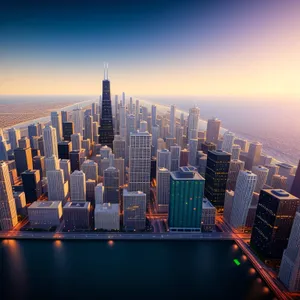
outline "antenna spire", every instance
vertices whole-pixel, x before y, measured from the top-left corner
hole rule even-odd
[[[106,74],[106,78],[108,81],[108,62],[107,64],[107,69]]]

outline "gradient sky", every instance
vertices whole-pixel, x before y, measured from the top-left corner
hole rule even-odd
[[[103,77],[103,61],[109,62],[109,76],[112,83],[112,92],[120,94],[123,90],[129,95],[178,95],[242,97],[285,97],[300,99],[300,0],[238,0],[182,1],[172,0],[76,1],[40,1],[12,0],[1,3],[0,16],[0,94],[99,94],[101,90],[101,81]]]

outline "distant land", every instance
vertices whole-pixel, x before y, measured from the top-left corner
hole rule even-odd
[[[279,101],[275,102],[268,100],[263,101],[234,100],[215,98],[185,97],[181,96],[168,97],[164,96],[158,97],[145,96],[139,97],[133,96],[133,99],[140,99],[141,105],[143,102],[149,105],[154,104],[165,106],[175,104],[179,110],[188,112],[189,108],[197,105],[200,109],[200,115],[201,119],[206,120],[214,116],[222,120],[222,127],[234,132],[240,137],[246,138],[250,141],[259,141],[263,143],[263,149],[265,153],[272,156],[278,160],[290,163],[296,165],[300,158],[300,121],[298,115],[300,112],[300,102]],[[57,96],[59,95],[47,96],[6,96],[2,95],[0,98],[0,127],[4,128],[13,126],[13,125],[43,117],[49,116],[51,110],[58,110],[64,107],[75,103],[94,99],[96,102],[99,96],[95,95]],[[114,96],[112,96],[112,103],[114,106]]]

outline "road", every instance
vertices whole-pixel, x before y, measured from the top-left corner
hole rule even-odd
[[[0,238],[5,239],[71,239],[90,239],[109,240],[111,239],[120,240],[177,240],[181,239],[188,240],[234,240],[233,234],[229,233],[216,232],[210,233],[180,233],[176,232],[168,233],[126,233],[96,233],[98,232],[90,233],[78,233],[66,232],[62,233],[54,232],[41,232],[13,231],[0,231]]]

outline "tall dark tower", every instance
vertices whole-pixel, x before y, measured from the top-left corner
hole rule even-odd
[[[103,146],[107,145],[108,147],[113,148],[114,133],[113,129],[112,112],[111,99],[110,86],[110,82],[108,79],[108,64],[104,66],[104,79],[102,82],[102,104],[101,117],[99,131],[99,143]]]

